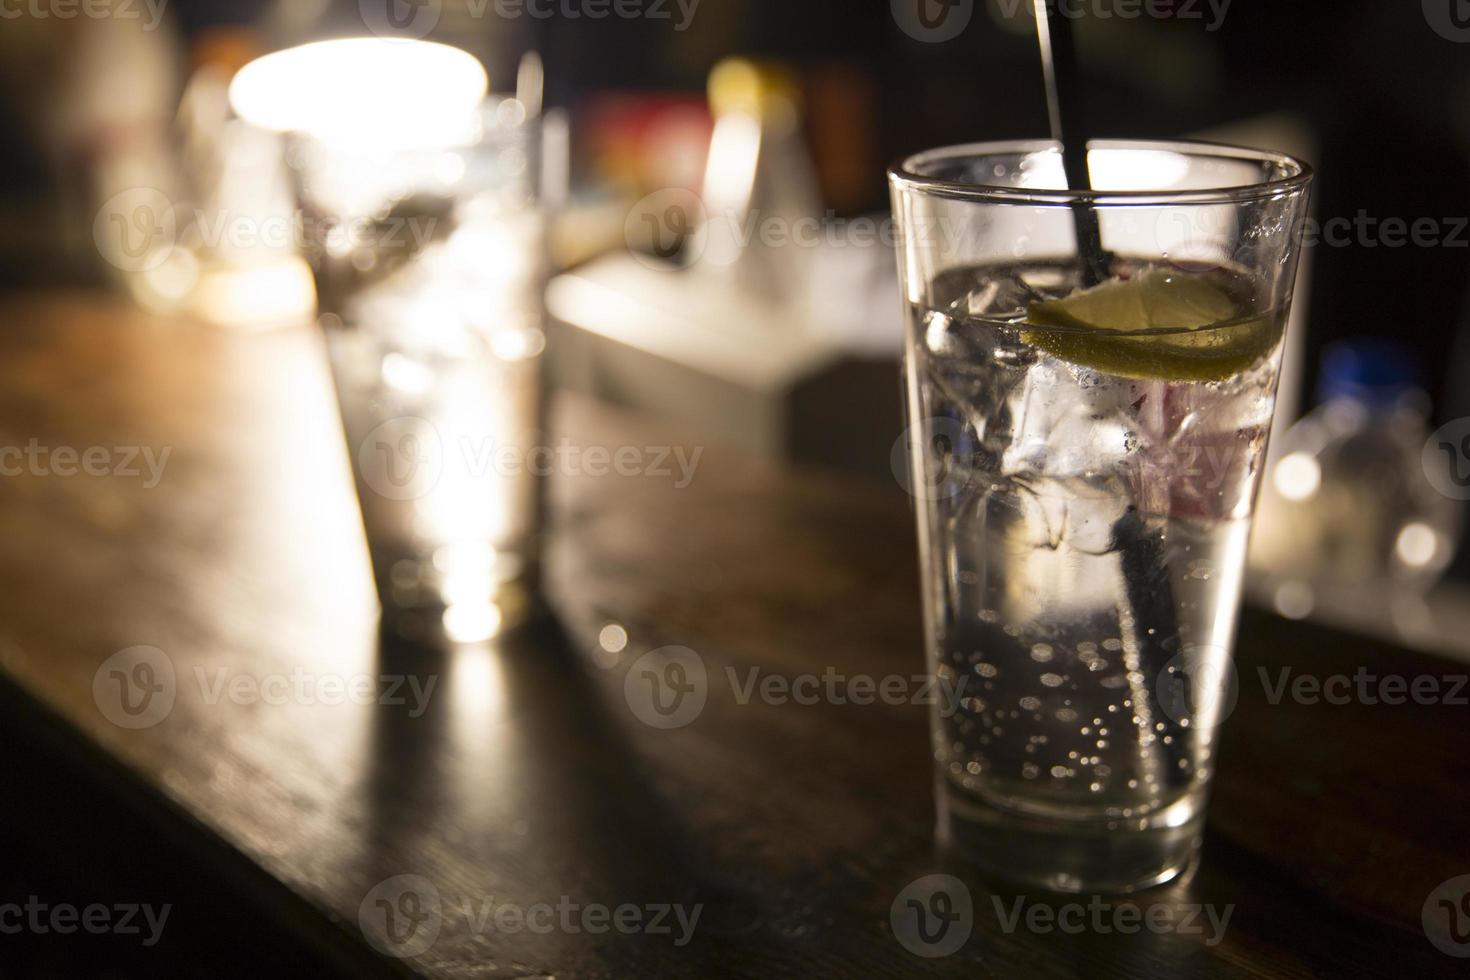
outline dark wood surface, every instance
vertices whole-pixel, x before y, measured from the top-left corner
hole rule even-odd
[[[98,296],[8,298],[0,311],[0,446],[147,447],[172,450],[159,484],[121,476],[8,476],[0,481],[0,709],[66,765],[99,839],[141,821],[252,916],[341,974],[457,978],[670,976],[1349,977],[1454,975],[1466,966],[1431,946],[1419,917],[1433,888],[1470,870],[1470,728],[1465,707],[1270,703],[1258,671],[1453,677],[1463,668],[1313,627],[1247,612],[1239,645],[1240,705],[1227,723],[1203,859],[1185,880],[1133,898],[1134,904],[1233,907],[1222,941],[1194,934],[1007,931],[995,909],[1021,896],[935,852],[925,709],[914,706],[740,703],[728,675],[910,675],[924,671],[910,512],[896,488],[819,473],[792,472],[706,447],[690,487],[651,477],[556,478],[552,490],[555,530],[548,542],[550,617],[494,645],[439,652],[380,640],[366,555],[319,339],[309,330],[244,337],[129,312]],[[394,704],[210,703],[208,687],[220,677],[288,675],[296,668],[315,677],[406,677],[435,686],[422,715]],[[943,959],[915,957],[891,934],[889,908],[909,882],[936,871],[960,876],[974,897],[974,930],[961,950]],[[666,732],[642,723],[623,692],[629,668],[644,652],[672,644],[696,651],[709,675],[707,706],[689,726]],[[109,721],[94,697],[94,676],[113,653],[141,645],[164,650],[176,674],[176,703],[159,725],[131,731]],[[558,904],[702,907],[693,937],[495,928],[494,909]],[[370,944],[358,916],[376,885],[404,874],[432,882],[442,900],[437,941],[415,958],[386,956]],[[553,427],[581,445],[699,446],[670,429],[562,398]],[[596,639],[609,622],[627,628],[628,648],[609,656]]]

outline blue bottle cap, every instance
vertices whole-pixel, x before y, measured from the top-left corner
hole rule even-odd
[[[1373,406],[1385,406],[1395,402],[1408,392],[1421,389],[1423,374],[1420,357],[1412,347],[1400,341],[1376,338],[1363,338],[1333,343],[1322,354],[1318,391],[1319,400],[1323,402],[1340,398],[1348,398]]]

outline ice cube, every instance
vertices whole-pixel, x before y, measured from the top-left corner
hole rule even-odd
[[[1052,479],[1088,478],[1117,472],[1126,460],[1133,445],[1126,386],[1085,385],[1069,366],[1052,358],[1039,359],[1013,389],[1006,406],[1012,427],[1002,459],[1002,470],[1009,475],[1033,474]]]
[[[986,445],[990,417],[995,406],[1003,403],[1007,393],[1021,379],[1026,368],[1036,360],[1036,352],[1003,326],[932,312],[924,320],[922,343],[927,350],[926,362],[930,379],[950,404],[961,411],[979,443]]]
[[[953,317],[984,317],[989,320],[1012,321],[1025,319],[1030,305],[1048,298],[1017,275],[991,270],[986,273],[984,278],[952,304],[947,312]]]

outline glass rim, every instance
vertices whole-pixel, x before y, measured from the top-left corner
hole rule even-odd
[[[1287,175],[1255,183],[1174,190],[1165,189],[1112,191],[1023,188],[942,179],[924,174],[921,169],[938,161],[1060,151],[1060,144],[1052,140],[1012,140],[963,144],[924,151],[904,158],[889,167],[888,176],[892,188],[950,199],[1031,206],[1226,204],[1268,199],[1304,190],[1315,177],[1312,166],[1288,154],[1202,140],[1141,140],[1097,139],[1088,141],[1089,150],[1167,151],[1197,158],[1230,159],[1275,165]]]

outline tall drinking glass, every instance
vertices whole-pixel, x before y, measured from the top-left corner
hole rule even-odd
[[[932,151],[907,159],[890,171],[907,315],[907,405],[931,668],[961,699],[933,717],[940,838],[1002,878],[1063,891],[1127,891],[1168,880],[1186,867],[1198,846],[1214,759],[1215,728],[1228,708],[1230,665],[1251,513],[1266,449],[1311,175],[1309,167],[1282,155],[1205,144],[1095,141],[1088,146],[1093,190],[1068,192],[1058,147],[1050,143],[985,144]],[[1079,229],[1096,220],[1103,252],[1078,256]]]
[[[522,620],[532,606],[537,582],[542,486],[551,468],[542,433],[544,221],[540,198],[540,128],[516,99],[491,98],[449,138],[403,145],[294,136],[290,151],[331,362],[385,625],[410,638],[478,642]]]

